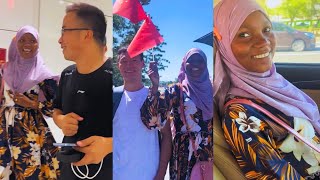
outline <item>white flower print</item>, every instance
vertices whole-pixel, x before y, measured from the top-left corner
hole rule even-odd
[[[191,99],[187,98],[186,99],[184,103],[184,108],[186,120],[190,129],[191,132],[198,132],[202,129],[201,128],[198,124],[198,119],[193,118],[193,116],[197,111],[196,105],[194,103]],[[182,132],[187,132],[186,127],[186,125],[183,125],[181,129]]]
[[[8,126],[14,126],[14,118],[16,113],[16,109],[12,107],[8,110],[6,111],[5,112],[5,117],[7,121],[6,122],[6,130],[8,130]]]
[[[203,145],[206,146],[208,145],[208,137],[206,137],[203,141]]]
[[[32,165],[40,165],[41,161],[40,151],[40,147],[39,144],[35,143],[30,143],[31,149],[30,148],[31,154],[30,152],[31,156],[30,163]]]
[[[34,154],[40,154],[40,145],[36,143],[30,143],[31,149],[30,149],[33,155]]]
[[[22,120],[22,112],[18,112],[15,116],[15,118],[19,119],[17,120]]]
[[[239,118],[235,119],[238,124],[240,125],[239,130],[243,132],[244,133],[248,131],[255,132],[259,132],[261,123],[261,120],[253,116],[250,116],[248,119],[244,112],[239,112]]]
[[[195,140],[195,148],[193,148],[192,140],[190,138],[189,141],[189,148],[188,146],[189,152],[188,161],[190,161],[193,153],[195,152],[193,151],[197,151],[200,147],[201,148],[199,145],[202,141],[201,133],[198,133]]]
[[[298,161],[301,161],[301,158],[303,158],[305,162],[309,164],[311,167],[307,169],[308,174],[311,174],[320,171],[320,165],[319,167],[320,159],[320,153],[319,153],[312,149],[307,145],[303,142],[297,139],[291,134],[288,135],[288,136],[283,142],[279,148],[282,152],[288,153],[293,152],[293,154]],[[316,146],[320,148],[320,145],[316,143],[313,139],[315,135],[315,131],[312,125],[308,120],[300,118],[294,117],[294,130],[298,132],[301,136],[305,137],[307,140]]]

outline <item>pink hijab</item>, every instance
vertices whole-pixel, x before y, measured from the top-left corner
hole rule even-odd
[[[209,74],[207,66],[207,58],[204,52],[200,49],[196,48],[191,48],[185,55],[182,62],[179,75],[178,76],[179,82],[183,85],[185,89],[184,90],[185,92],[202,112],[203,120],[206,121],[211,120],[213,116],[213,102],[212,93],[213,95],[212,85],[209,78]],[[186,64],[191,56],[195,54],[199,54],[202,58],[206,65],[206,67],[203,72],[201,76],[199,78],[195,78],[187,75],[186,70]]]
[[[16,37],[12,40],[9,48],[8,57],[8,61],[4,69],[4,74],[3,76],[5,81],[13,92],[23,93],[30,89],[37,84],[43,81],[43,80],[52,78],[54,79],[58,79],[58,76],[56,76],[46,67],[38,49],[35,56],[29,59],[23,59],[20,55],[17,47],[17,43],[24,34],[29,33],[33,35],[36,39],[39,44],[39,38],[37,30],[31,26],[23,26],[17,33]]]
[[[214,84],[214,94],[215,100],[219,108],[221,116],[224,112],[223,106],[227,97],[236,96],[259,99],[281,111],[288,116],[298,117],[307,119],[311,122],[318,133],[320,133],[320,125],[319,123],[320,117],[318,108],[315,102],[307,95],[289,82],[276,72],[276,68],[274,63],[269,71],[262,73],[249,72],[239,64],[232,51],[231,47],[231,43],[238,30],[249,14],[255,11],[261,11],[268,18],[263,9],[253,0],[222,0],[214,9],[214,25],[221,37],[221,40],[216,40],[217,50],[215,61]]]

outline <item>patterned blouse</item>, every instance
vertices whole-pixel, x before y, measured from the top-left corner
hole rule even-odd
[[[286,179],[290,180],[307,179],[319,179],[320,175],[320,154],[312,149],[301,141],[297,139],[285,129],[267,116],[250,106],[245,104],[237,104],[235,103],[228,106],[225,110],[225,117],[223,121],[222,126],[226,140],[230,147],[242,171],[248,179]],[[320,143],[319,134],[314,129],[309,121],[301,118],[287,116],[280,111],[261,101],[256,99],[249,99],[264,108],[276,116],[314,144],[320,148]]]

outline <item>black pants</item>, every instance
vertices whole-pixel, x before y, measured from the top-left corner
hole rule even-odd
[[[101,169],[99,173],[94,179],[95,180],[112,180],[112,169],[113,171],[112,164],[112,153],[111,153],[104,158],[104,161]],[[61,175],[59,179],[62,180],[78,180],[79,178],[75,175],[74,174],[71,168],[70,164],[61,163]],[[88,165],[89,169],[89,176],[92,177],[98,170],[100,166],[100,164],[90,164],[92,165]],[[78,168],[84,173],[86,172],[86,170],[85,166],[82,166]],[[77,170],[76,171],[76,167],[74,167],[74,170],[81,176]]]

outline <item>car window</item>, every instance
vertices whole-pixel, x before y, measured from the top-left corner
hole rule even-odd
[[[320,16],[320,1],[300,0],[301,1],[281,0],[257,0],[260,4],[265,10],[269,16],[272,22],[273,28],[273,32],[275,33],[276,37],[277,44],[276,49],[277,53],[275,54],[274,61],[284,63],[320,63],[320,18],[316,18]]]
[[[281,28],[278,23],[273,22],[272,24],[274,32],[275,31],[281,31]]]

